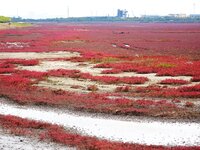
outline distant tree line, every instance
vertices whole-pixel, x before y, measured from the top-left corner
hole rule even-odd
[[[38,19],[24,19],[19,17],[17,18],[12,18],[12,21],[15,22],[130,22],[147,23],[153,22],[164,23],[200,23],[200,17],[194,17],[178,18],[169,16],[165,16],[147,17],[134,17],[124,18],[114,17],[110,17],[104,16],[106,17],[84,17],[66,18],[56,18]]]
[[[11,22],[12,19],[9,17],[4,16],[0,16],[0,23],[4,23]]]

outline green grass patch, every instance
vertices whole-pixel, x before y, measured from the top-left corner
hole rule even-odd
[[[91,63],[106,63],[117,62],[121,60],[119,58],[111,57],[106,57],[102,58],[93,58],[91,59]]]
[[[17,22],[13,22],[9,25],[11,26],[18,27],[28,27],[33,25],[31,23],[19,22],[21,23]]]
[[[157,67],[162,68],[172,68],[177,66],[175,64],[165,63],[161,63],[157,65]]]

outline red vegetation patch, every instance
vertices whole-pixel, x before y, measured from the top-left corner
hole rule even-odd
[[[48,73],[49,76],[54,76],[63,77],[61,76],[65,77],[76,78],[89,79],[93,81],[104,82],[102,83],[111,84],[116,84],[120,83],[133,84],[142,84],[146,82],[147,80],[148,82],[148,78],[144,77],[121,77],[105,76],[92,76],[91,74],[87,73],[82,73],[78,70],[69,70],[63,69],[60,69],[56,70],[50,70]]]
[[[197,77],[200,73],[200,61],[189,62],[189,60],[180,58],[176,58],[171,56],[166,57],[158,56],[149,56],[143,57],[145,56],[141,57],[129,57],[129,59],[127,62],[127,58],[124,58],[124,61],[113,63],[112,62],[108,63],[104,63],[98,64],[93,67],[98,68],[110,68],[109,70],[105,70],[105,71],[101,73],[108,73],[123,72],[134,72],[142,74],[152,73],[156,73],[158,77],[159,76],[190,76]]]
[[[65,77],[76,78],[80,78],[81,76],[81,72],[78,70],[72,70],[62,69],[58,69],[56,70],[52,70],[48,71],[48,75],[50,76]]]
[[[15,66],[15,65],[4,62],[6,61],[1,61],[0,64],[0,68],[14,68]]]
[[[23,119],[21,118],[8,115],[6,116],[0,115],[0,123],[1,127],[3,127],[5,129],[10,131],[10,133],[17,135],[32,135],[33,133],[33,136],[35,131],[36,133],[36,130],[43,130],[51,125],[47,124],[48,123],[40,123],[35,121],[31,121],[26,119]]]
[[[172,102],[175,103],[181,103],[181,100],[177,99],[173,99]]]
[[[99,63],[94,67],[103,68],[110,68],[102,73],[110,74],[122,72],[154,73],[158,76],[192,76],[192,82],[199,82],[200,68],[200,51],[199,36],[200,38],[199,24],[140,24],[136,25],[128,24],[114,24],[110,25],[106,24],[80,25],[71,24],[65,25],[44,25],[35,27],[20,29],[0,31],[0,38],[2,43],[13,42],[28,43],[30,47],[25,47],[10,49],[4,47],[0,47],[1,52],[7,51],[12,52],[44,52],[65,50],[63,51],[79,52],[82,57],[67,58],[62,60],[66,60],[78,62],[82,62]],[[118,105],[118,101],[113,100],[107,98],[108,94],[82,94],[67,92],[56,90],[44,89],[36,87],[32,87],[32,79],[42,80],[47,76],[53,76],[78,78],[111,84],[143,84],[149,80],[143,77],[123,77],[101,76],[93,76],[88,73],[82,73],[77,70],[66,70],[62,69],[49,71],[47,74],[45,73],[29,71],[16,71],[15,68],[18,65],[30,66],[39,64],[39,60],[13,59],[0,60],[0,74],[11,73],[11,77],[0,76],[0,94],[7,96],[19,103],[48,104],[55,105],[61,105],[78,110],[85,110],[93,112],[102,112],[106,113],[156,116],[158,112],[163,111],[165,116],[173,116],[172,113],[173,112],[183,112],[177,108],[165,106],[155,105],[147,107],[140,103],[138,104],[131,100],[121,100],[127,102],[126,105]],[[119,96],[123,97],[127,95],[134,96],[159,97],[176,98],[174,97],[196,98],[200,97],[199,85],[180,88],[171,88],[155,86],[136,88],[131,88],[121,87],[117,89]],[[184,109],[191,109],[184,106],[183,114],[187,114]],[[111,92],[111,96],[117,94]],[[111,46],[114,42],[115,47]],[[77,41],[85,41],[83,42],[75,42]],[[181,117],[181,113],[177,114]]]
[[[162,84],[166,84],[175,85],[179,85],[188,84],[189,82],[189,81],[178,79],[166,79],[164,80],[163,80],[159,83]]]
[[[13,68],[0,68],[0,74],[14,73],[16,70]]]
[[[127,86],[120,86],[122,87],[117,87],[115,90],[115,92],[130,92],[131,91],[131,87]]]
[[[200,75],[199,76],[195,76],[190,80],[193,82],[200,82]]]
[[[121,77],[105,76],[95,76],[90,80],[97,81],[98,81],[109,84],[116,84],[120,83],[133,84],[144,84],[147,80],[148,82],[148,78],[144,77]]]
[[[150,107],[142,105],[140,106],[137,102],[127,99],[119,99],[115,100],[107,98],[108,94],[99,94],[95,93],[83,94],[74,93],[60,90],[53,90],[30,86],[30,80],[16,76],[0,76],[0,95],[5,96],[21,104],[52,105],[59,105],[60,107],[64,107],[71,108],[77,110],[85,110],[91,112],[98,112],[114,114],[120,114],[127,115],[125,114],[138,115],[143,115],[154,116],[158,113],[168,111],[168,112],[173,111],[182,111],[171,103],[171,105],[168,104],[168,102],[157,104],[153,106],[154,110]],[[15,90],[19,88],[21,90]],[[168,114],[164,115],[168,117]]]
[[[116,69],[113,69],[109,70],[104,70],[100,73],[105,74],[116,74],[121,73],[121,70]]]
[[[135,91],[133,92],[137,92],[140,96],[140,94],[144,96],[146,95],[155,97],[160,97],[173,98],[177,97],[192,98],[199,98],[200,96],[200,84],[196,84],[198,85],[191,86],[187,86],[176,88],[168,88],[157,86],[140,87],[137,87]]]
[[[29,77],[30,74],[30,79],[32,74],[33,77],[33,72],[31,73],[31,71],[22,71],[17,71],[16,67],[16,65],[31,66],[37,65],[39,64],[39,60],[33,60],[17,59],[4,59],[0,61],[0,74],[12,73],[16,73],[17,72],[17,74],[18,74],[25,77],[25,76],[29,78]],[[28,76],[28,72],[29,72],[29,74]],[[36,75],[36,72],[35,73]]]
[[[185,105],[187,107],[194,107],[196,105],[194,103],[190,102],[186,102]]]
[[[8,76],[1,75],[0,78],[0,80],[3,84],[8,85],[13,85],[15,87],[16,86],[23,87],[31,84],[32,82],[30,79],[22,77],[18,75],[14,75]]]
[[[39,64],[39,60],[33,60],[35,59],[30,60],[22,59],[6,59],[4,60],[6,64],[19,64],[25,66],[31,66],[38,65]]]
[[[194,58],[199,58],[199,50],[200,48],[198,39],[200,39],[199,24],[139,24],[135,26],[131,23],[121,23],[103,24],[105,23],[88,25],[82,24],[70,24],[72,23],[64,25],[49,25],[45,24],[38,27],[32,27],[21,29],[10,30],[0,31],[0,37],[2,43],[10,42],[14,42],[29,43],[29,47],[17,48],[13,49],[9,49],[5,47],[0,47],[0,51],[15,51],[35,52],[54,51],[62,49],[79,50],[83,52],[90,50],[94,52],[102,52],[112,54],[116,54],[125,56],[144,55],[167,55],[184,56]],[[75,42],[70,43],[65,41],[86,41],[84,42]],[[117,47],[111,47],[114,42]],[[125,44],[130,46],[128,48]]]
[[[22,77],[29,78],[34,78],[40,80],[45,79],[43,78],[47,77],[47,73],[43,72],[32,71],[26,70],[20,70],[16,71],[16,74]]]
[[[15,65],[7,63],[4,61],[0,61],[0,74],[13,73],[15,72]]]

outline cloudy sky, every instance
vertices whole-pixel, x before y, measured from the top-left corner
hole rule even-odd
[[[138,16],[146,14],[147,15],[166,15],[172,13],[184,13],[188,14],[199,13],[200,15],[200,0],[0,0],[0,15],[4,15],[13,17],[13,16],[17,17],[18,16],[25,18],[41,18],[64,17],[70,17],[93,16],[116,16],[117,9],[124,9],[128,10],[129,16]]]

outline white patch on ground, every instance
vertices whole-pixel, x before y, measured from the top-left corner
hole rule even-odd
[[[11,26],[7,23],[0,23],[0,30],[9,29],[16,28],[13,26]]]
[[[117,45],[116,44],[112,44],[112,47],[117,47]]]
[[[63,43],[67,44],[78,43],[85,43],[87,41],[81,40],[67,40],[65,41],[57,41],[54,43]]]
[[[130,48],[130,45],[128,44],[123,45],[128,48]]]
[[[57,124],[63,126],[67,128],[73,128],[78,130],[82,134],[115,141],[119,141],[135,143],[151,145],[180,146],[180,145],[185,146],[196,146],[200,145],[200,123],[179,123],[165,122],[145,120],[146,119],[128,121],[112,119],[89,117],[81,115],[78,116],[68,112],[63,113],[62,111],[56,110],[58,111],[45,110],[37,108],[33,108],[26,106],[21,107],[9,104],[0,104],[0,114],[7,115],[12,115],[24,118],[42,121],[44,122]]]
[[[146,77],[150,80],[142,84],[106,84],[98,82],[88,80],[80,79],[65,78],[49,77],[49,80],[45,81],[41,81],[38,85],[39,86],[65,90],[76,92],[80,92],[84,93],[90,91],[87,91],[87,87],[91,85],[95,85],[99,88],[98,92],[111,92],[115,90],[117,86],[124,86],[141,87],[145,87],[151,85],[156,85],[172,87],[177,87],[186,86],[184,85],[165,85],[159,84],[162,80],[169,79],[180,79],[188,81],[190,81],[192,77],[190,76],[174,76],[176,77],[168,76],[156,76],[156,73],[143,74],[139,74],[134,72],[126,72],[115,74],[102,74],[100,73],[104,70],[108,70],[108,68],[95,68],[93,67],[97,64],[92,64],[87,62],[81,63],[77,62],[65,61],[41,61],[39,65],[31,66],[18,66],[18,69],[23,70],[27,70],[45,72],[51,70],[63,69],[72,70],[78,70],[82,72],[83,73],[89,73],[94,76],[103,76],[124,77]],[[190,86],[195,85],[200,83],[200,82],[193,82],[186,85]],[[72,88],[70,87],[74,85],[80,86],[80,88]]]
[[[50,70],[60,69],[75,70],[79,70],[84,73],[89,73],[93,75],[97,75],[101,73],[101,72],[106,69],[98,68],[93,68],[94,64],[84,63],[80,63],[68,61],[41,61],[39,65],[33,66],[19,66],[18,70],[19,69],[24,70],[39,71],[44,72]]]
[[[57,52],[44,52],[40,53],[32,52],[6,52],[0,53],[0,59],[12,59],[16,58],[21,59],[37,59],[52,58],[63,58],[78,57],[80,56],[80,54],[76,52],[66,52],[61,51]]]
[[[78,29],[79,28],[73,30],[76,31],[82,31],[85,32],[90,30],[87,29],[83,29],[85,28],[81,29],[82,28]]]
[[[18,69],[25,70],[38,71],[45,72],[50,70],[61,69],[74,70],[78,70],[82,72],[83,73],[89,73],[94,76],[105,76],[124,77],[146,77],[150,80],[147,82],[144,83],[146,84],[136,85],[139,86],[146,86],[150,85],[159,84],[162,80],[169,79],[180,79],[188,81],[190,81],[192,77],[190,76],[174,76],[176,77],[168,76],[156,76],[156,73],[143,74],[139,74],[134,72],[126,72],[115,74],[102,74],[100,73],[104,70],[108,70],[108,68],[92,68],[97,64],[83,63],[74,62],[66,61],[41,61],[39,65],[33,66],[19,66]],[[193,82],[195,83],[190,83],[187,85],[194,85],[199,83],[197,82],[198,83]],[[181,85],[176,85],[179,86]],[[177,86],[172,86],[175,87]]]
[[[9,49],[14,48],[20,48],[29,47],[29,43],[21,42],[7,42],[5,43],[1,42],[0,45],[0,47],[4,47]]]
[[[87,89],[87,88],[94,85],[98,87],[98,92],[112,92],[116,89],[117,85],[100,84],[99,82],[92,81],[81,79],[66,78],[60,77],[49,77],[46,81],[42,81],[35,85],[36,86],[38,86],[50,88],[59,89],[75,92],[85,93],[92,92]],[[74,86],[78,86],[80,88],[74,88]]]
[[[75,148],[70,148],[66,146],[59,144],[51,142],[43,142],[36,139],[25,137],[13,135],[8,134],[4,133],[3,133],[0,128],[0,149],[3,150],[46,150],[44,149],[53,150],[75,150]]]

